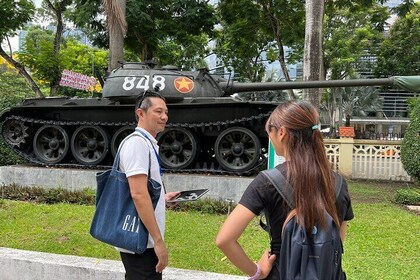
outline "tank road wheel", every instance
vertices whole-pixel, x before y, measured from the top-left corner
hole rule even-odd
[[[3,124],[2,133],[4,139],[6,143],[10,145],[19,147],[22,144],[26,143],[26,138],[29,136],[27,132],[28,128],[22,121],[11,119],[13,120],[8,120]]]
[[[197,156],[198,147],[198,143],[196,139],[192,133],[186,129],[182,128],[172,128],[164,131],[158,137],[159,151],[161,163],[163,167],[170,169],[182,169],[187,167],[192,164],[195,160]]]
[[[100,163],[106,156],[108,150],[109,142],[108,135],[104,129],[98,126],[83,126],[78,128],[77,128],[73,134],[71,141],[71,147],[72,153],[75,159],[80,163],[84,165],[96,165]]]
[[[217,138],[215,144],[215,155],[218,162],[225,170],[241,172],[247,171],[254,167],[260,158],[261,152],[261,145],[259,139],[253,132],[248,129],[240,127],[232,127],[223,131]]]
[[[48,164],[55,164],[61,162],[65,157],[68,151],[69,147],[69,139],[68,135],[64,129],[60,126],[56,125],[44,125],[37,131],[34,137],[33,142],[33,146],[34,152],[37,158],[42,162]]]
[[[117,130],[114,134],[111,141],[111,147],[110,147],[113,158],[116,154],[118,150],[120,144],[123,139],[134,131],[134,128],[130,126],[126,126]]]

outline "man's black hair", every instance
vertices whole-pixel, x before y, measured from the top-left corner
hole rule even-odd
[[[166,99],[161,95],[157,92],[149,90],[147,90],[137,96],[135,104],[135,110],[136,110],[141,107],[142,104],[145,99],[145,98],[150,97],[156,97],[160,98],[165,101],[166,104]]]

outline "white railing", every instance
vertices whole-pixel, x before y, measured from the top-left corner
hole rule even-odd
[[[327,155],[328,159],[331,163],[334,171],[338,171],[339,167],[339,165],[340,145],[338,141],[336,142],[338,143],[327,143],[325,140],[325,148]],[[335,140],[329,140],[329,142],[333,141]]]
[[[400,157],[401,141],[372,140],[338,139],[325,139],[325,146],[328,158],[332,164],[334,170],[339,171],[354,179],[373,179],[399,181],[411,181],[412,179],[404,169]]]
[[[367,140],[355,140],[353,151],[353,156],[352,173],[354,178],[375,179],[379,179],[397,181],[411,181],[411,178],[404,169],[400,157],[400,152],[401,146],[400,141],[381,141],[379,142],[374,140],[366,144]],[[383,142],[392,142],[386,144]]]

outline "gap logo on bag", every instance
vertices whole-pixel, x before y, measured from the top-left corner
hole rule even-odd
[[[127,231],[139,233],[140,224],[141,220],[136,216],[130,215],[126,215],[126,216],[123,223],[122,230]]]

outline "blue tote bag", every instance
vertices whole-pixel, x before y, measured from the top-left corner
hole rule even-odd
[[[112,169],[102,172],[96,174],[97,187],[96,196],[96,207],[90,230],[90,234],[95,238],[105,243],[140,254],[146,250],[148,238],[148,232],[138,215],[131,195],[128,182],[125,173],[118,171],[120,148],[115,157]],[[147,187],[153,204],[153,208],[155,208],[159,199],[161,191],[161,185],[150,177],[150,168],[151,160],[149,151],[149,166]],[[126,141],[129,137],[136,136],[144,138],[135,132],[123,140]]]

